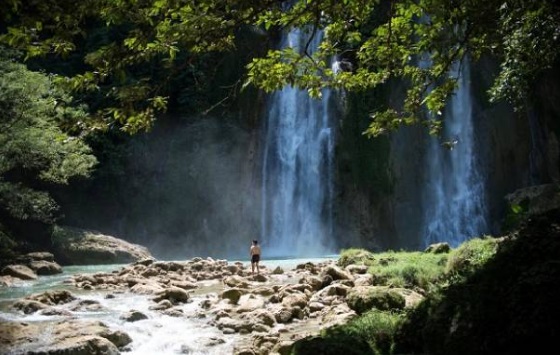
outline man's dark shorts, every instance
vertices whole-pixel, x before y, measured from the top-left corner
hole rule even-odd
[[[254,255],[253,256],[252,254],[251,263],[255,263],[260,261],[260,255],[256,254]]]

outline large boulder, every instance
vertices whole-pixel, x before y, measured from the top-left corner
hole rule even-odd
[[[537,185],[519,189],[504,197],[510,205],[525,206],[525,212],[531,215],[536,215],[560,208],[560,183],[550,183],[552,184]]]
[[[373,308],[380,310],[387,311],[393,309],[403,309],[406,305],[405,297],[399,292],[384,286],[359,286],[354,288],[347,294],[347,300],[348,306],[359,314],[361,314]]]
[[[88,336],[87,335],[64,340],[55,344],[51,344],[47,348],[34,351],[27,352],[27,354],[32,355],[48,354],[51,355],[65,355],[69,354],[76,355],[90,355],[94,354],[105,355],[119,355],[120,353],[117,346],[107,339],[99,336]]]
[[[62,273],[63,271],[60,265],[54,262],[52,262],[44,260],[35,260],[37,261],[32,261],[29,263],[29,267],[33,270],[34,270],[37,275],[52,275]]]
[[[20,354],[25,348],[25,354],[74,354],[78,355],[85,354],[119,354],[119,349],[129,344],[132,340],[127,334],[120,331],[113,331],[100,321],[63,320],[49,324],[49,337],[45,336],[45,325],[41,322],[14,322],[8,321],[0,322],[0,344],[6,353]]]
[[[36,273],[30,268],[24,265],[9,265],[1,269],[0,274],[4,276],[9,276],[23,280],[32,280],[37,279]]]
[[[293,342],[290,350],[284,348],[283,353],[286,353],[302,355],[313,355],[317,354],[330,355],[337,355],[341,354],[350,355],[374,355],[373,351],[365,339],[349,336],[343,343],[340,339],[317,336],[310,336]]]
[[[64,264],[73,265],[125,264],[147,259],[152,257],[147,248],[110,236],[91,231],[68,227],[63,227],[57,226],[53,233],[53,250],[57,260]]]

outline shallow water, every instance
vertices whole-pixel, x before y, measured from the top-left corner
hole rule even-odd
[[[176,307],[182,310],[185,316],[181,317],[171,317],[149,309],[154,304],[150,296],[106,291],[88,291],[80,290],[65,282],[73,275],[118,270],[125,265],[97,265],[95,266],[78,266],[64,267],[61,274],[50,276],[41,276],[36,280],[17,283],[14,287],[0,287],[0,321],[14,321],[37,322],[67,318],[63,316],[26,315],[10,307],[17,299],[33,294],[55,289],[69,289],[77,298],[98,301],[104,308],[100,311],[71,311],[72,315],[80,319],[93,319],[103,321],[111,330],[120,330],[126,332],[133,340],[125,354],[137,355],[193,354],[231,354],[235,344],[240,338],[240,334],[225,335],[218,329],[207,324],[208,319],[197,317],[197,312],[200,308],[199,304],[211,293],[216,293],[215,281],[204,282],[204,286],[191,295],[192,302]],[[336,255],[322,258],[265,260],[261,262],[269,271],[279,266],[286,270],[294,269],[298,264],[309,262],[317,263],[336,259]],[[121,321],[120,316],[131,310],[137,310],[147,315],[148,319],[132,322]],[[208,342],[215,342],[216,338],[224,343],[208,346]],[[29,346],[36,349],[41,344],[33,344]],[[251,267],[247,261],[241,260],[245,266]],[[109,292],[115,298],[106,298]],[[53,308],[67,309],[62,305]]]

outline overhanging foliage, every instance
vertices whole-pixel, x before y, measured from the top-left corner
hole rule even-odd
[[[449,1],[445,0],[404,0],[396,1],[362,0],[325,1],[315,0],[280,1],[201,0],[197,2],[182,0],[88,0],[77,3],[69,0],[9,0],[3,20],[9,25],[0,39],[3,43],[25,50],[28,57],[56,53],[67,56],[78,48],[92,26],[109,28],[112,35],[105,42],[84,50],[83,59],[89,68],[79,75],[59,79],[75,91],[100,91],[106,99],[86,128],[104,128],[117,124],[127,132],[149,129],[158,112],[166,110],[169,98],[166,86],[178,70],[203,53],[233,50],[240,27],[252,26],[263,33],[295,27],[308,29],[310,36],[325,35],[319,50],[311,53],[306,46],[301,53],[290,49],[270,50],[265,57],[254,58],[247,68],[246,83],[270,91],[289,85],[307,89],[311,96],[319,97],[323,86],[354,91],[367,90],[396,79],[409,84],[404,101],[372,114],[372,123],[365,133],[375,136],[407,124],[423,123],[435,134],[441,127],[441,111],[455,88],[457,79],[450,69],[468,55],[474,61],[484,54],[491,54],[500,60],[501,68],[488,98],[495,100],[505,99],[522,109],[534,78],[556,62],[560,45],[560,9],[554,0],[490,0]],[[130,72],[147,65],[166,68],[167,75],[146,70],[141,76],[132,76]],[[333,70],[329,62],[332,57],[339,58],[341,70]]]

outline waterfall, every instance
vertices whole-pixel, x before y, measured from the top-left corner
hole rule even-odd
[[[458,76],[458,86],[445,112],[445,118],[442,138],[445,142],[431,136],[427,152],[427,176],[422,198],[424,210],[424,232],[423,240],[424,246],[438,242],[448,242],[453,248],[473,237],[480,236],[489,231],[485,192],[483,177],[477,158],[473,120],[470,84],[470,65],[467,58],[460,65],[456,65],[453,74]]]
[[[332,217],[334,132],[329,107],[331,92],[323,89],[321,100],[310,98],[307,92],[289,86],[271,95],[264,130],[265,137],[263,159],[263,174],[262,193],[263,199],[261,237],[264,255],[273,257],[316,256],[325,255],[333,252],[329,246],[333,232]],[[301,51],[309,39],[309,33],[301,29],[295,29],[283,36],[281,45],[284,49],[288,46]],[[312,51],[316,49],[323,34],[317,33],[311,41],[308,50]]]

